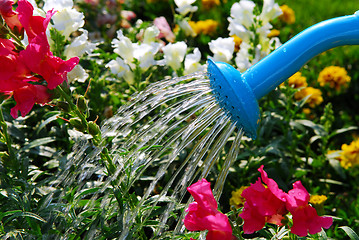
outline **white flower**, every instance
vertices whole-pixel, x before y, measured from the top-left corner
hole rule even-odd
[[[175,10],[180,13],[180,14],[184,16],[185,15],[190,12],[194,12],[197,11],[198,7],[197,6],[193,6],[190,4],[192,4],[197,0],[174,0],[176,5],[179,7]]]
[[[186,36],[190,36],[195,37],[197,35],[192,28],[188,22],[184,19],[180,21],[179,20],[178,24],[180,27],[184,32]]]
[[[73,6],[73,0],[45,0],[45,2],[43,8],[46,11],[53,9],[59,11],[60,11],[66,8],[70,8],[70,10]]]
[[[277,3],[274,2],[274,0],[264,0],[263,5],[262,11],[259,17],[262,21],[264,25],[265,24],[274,19],[282,14],[282,11]]]
[[[61,32],[63,36],[67,38],[69,37],[71,33],[76,31],[80,28],[84,26],[84,14],[80,12],[79,12],[75,9],[69,8],[65,8],[61,10],[56,12],[52,18],[53,24],[54,22],[53,27]]]
[[[77,81],[81,83],[84,83],[87,79],[89,76],[89,74],[83,69],[81,65],[77,64],[69,73],[68,71],[67,77],[69,81],[70,82]]]
[[[156,62],[154,59],[155,54],[159,51],[160,47],[160,44],[158,43],[153,42],[150,44],[143,43],[141,44],[137,44],[135,48],[134,49],[133,56],[140,62],[139,66],[142,70],[146,71],[149,67],[156,64]]]
[[[213,59],[213,61],[217,61],[228,62],[233,58],[233,54],[235,45],[234,39],[231,37],[227,38],[219,38],[215,40],[213,40],[209,43],[209,47],[213,54],[214,54]]]
[[[238,3],[234,3],[231,8],[231,17],[228,18],[229,23],[228,30],[230,31],[230,35],[236,35],[239,37],[244,41],[248,41],[252,38],[254,37],[254,33],[247,30],[254,24],[255,14],[254,16],[253,12],[255,5],[252,1],[246,0],[242,0]]]
[[[144,33],[144,38],[143,43],[150,44],[155,41],[155,38],[160,34],[160,30],[155,26],[153,26],[146,28],[146,29]]]
[[[112,47],[114,48],[114,52],[116,53],[124,59],[127,64],[131,64],[133,61],[133,56],[134,46],[130,39],[124,36],[122,32],[122,30],[118,30],[117,33],[117,39],[113,39],[112,42]]]
[[[168,44],[164,47],[162,49],[164,53],[164,59],[167,65],[173,68],[173,70],[177,70],[177,69],[181,68],[183,60],[187,50],[187,46],[185,42],[181,41],[182,42],[177,42],[173,44],[171,43]]]
[[[198,48],[195,48],[193,52],[193,54],[187,54],[184,63],[185,68],[184,73],[186,75],[195,72],[200,71],[204,71],[206,68],[206,66],[200,64],[201,56],[201,54]]]
[[[235,62],[237,67],[240,72],[243,72],[249,68],[254,64],[255,63],[252,63],[257,61],[257,59],[253,59],[253,56],[249,54],[249,49],[252,49],[251,45],[245,42],[242,42],[240,48],[240,49],[237,53],[236,57],[235,58]]]
[[[121,58],[117,57],[116,60],[111,60],[107,65],[106,63],[105,67],[110,68],[111,73],[116,75],[119,77],[123,77],[127,83],[132,84],[134,81],[134,75],[130,68]]]
[[[68,60],[69,59],[72,57],[78,56],[79,57],[83,56],[85,53],[89,54],[96,48],[96,44],[94,43],[90,43],[88,40],[88,31],[83,29],[81,31],[83,32],[80,36],[75,38],[71,44],[66,46],[65,49],[64,54]]]

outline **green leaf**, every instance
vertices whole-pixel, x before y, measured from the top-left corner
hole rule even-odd
[[[346,226],[340,226],[342,227],[338,227],[346,232],[346,234],[351,238],[349,239],[355,240],[359,240],[359,237],[350,227]]]
[[[40,146],[42,146],[55,141],[56,140],[55,137],[46,137],[38,139],[37,139],[33,141],[32,141],[21,148],[22,152],[23,151]]]

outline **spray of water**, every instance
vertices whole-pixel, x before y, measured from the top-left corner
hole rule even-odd
[[[125,195],[135,193],[139,197],[132,203],[127,203],[115,210],[123,212],[122,219],[118,219],[118,223],[121,227],[119,239],[126,239],[142,227],[138,222],[138,217],[144,225],[147,220],[152,218],[159,205],[165,208],[156,218],[158,222],[154,235],[158,236],[168,227],[172,212],[184,206],[183,201],[190,201],[186,196],[186,188],[196,180],[207,176],[214,165],[219,161],[223,161],[222,167],[218,175],[214,188],[215,197],[219,199],[230,167],[238,154],[242,133],[220,107],[212,93],[207,73],[200,72],[182,77],[162,80],[151,85],[144,91],[135,95],[129,105],[123,106],[116,115],[106,121],[101,128],[102,135],[106,141],[111,143],[106,146],[112,158],[112,169],[105,168],[101,161],[100,156],[103,149],[92,146],[87,142],[77,144],[63,172],[57,178],[56,183],[66,187],[74,184],[78,186],[75,196],[79,199],[90,194],[91,199],[84,208],[90,209],[98,206],[94,205],[95,200],[101,198],[101,207],[108,208],[113,205],[114,197],[109,192]],[[182,221],[184,214],[176,220],[175,233],[183,230]],[[86,192],[90,186],[97,191]],[[139,193],[136,186],[142,189]],[[73,225],[80,224],[80,220]],[[96,235],[95,228],[92,235]],[[64,211],[70,212],[71,208]]]

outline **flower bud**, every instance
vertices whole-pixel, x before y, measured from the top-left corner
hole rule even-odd
[[[86,100],[83,96],[82,96],[78,98],[77,101],[77,105],[78,109],[82,112],[87,112],[88,108]]]
[[[99,126],[94,122],[92,121],[88,123],[88,133],[92,135],[93,136],[95,136],[101,133]]]
[[[76,118],[73,118],[69,120],[70,124],[77,130],[81,132],[85,132],[86,128],[85,127],[82,123],[80,119]]]
[[[71,111],[71,109],[70,105],[66,102],[62,101],[58,101],[57,103],[57,107],[61,109],[61,111],[67,113]]]

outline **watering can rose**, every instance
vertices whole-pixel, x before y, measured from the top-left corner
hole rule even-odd
[[[189,205],[188,209],[186,209],[187,215],[185,216],[184,223],[186,228],[191,231],[201,231],[208,230],[208,233],[206,237],[207,240],[217,240],[215,239],[230,240],[235,238],[232,235],[232,229],[227,216],[224,214],[218,211],[218,206],[211,189],[210,184],[206,179],[202,179],[196,183],[187,188],[187,189],[196,201]]]

